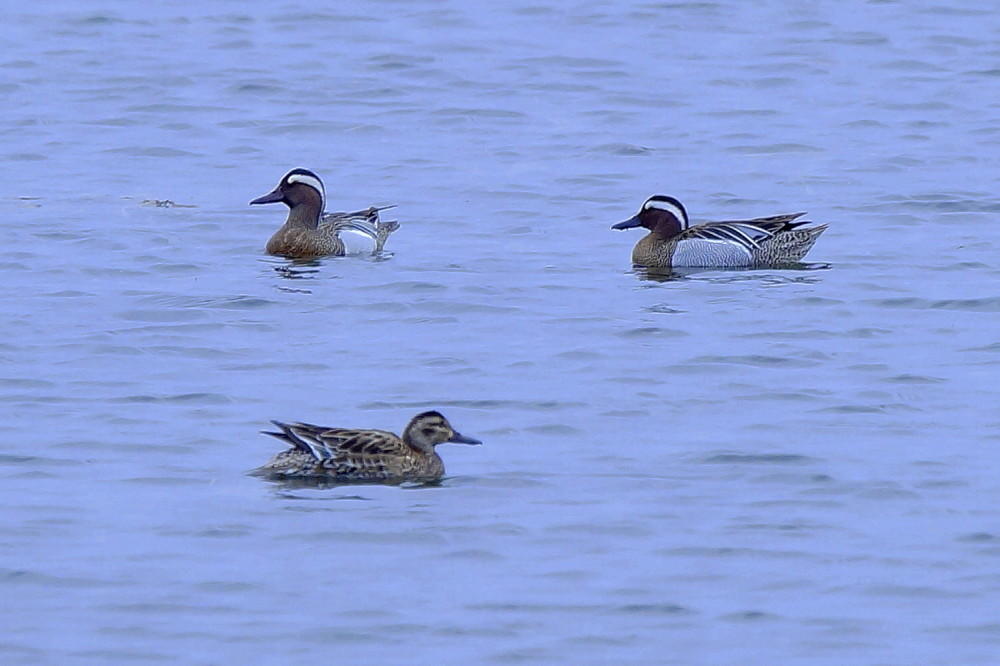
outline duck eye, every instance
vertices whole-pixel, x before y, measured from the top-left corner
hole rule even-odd
[[[421,432],[425,436],[430,436],[434,434],[434,430],[432,428],[428,428],[424,427]]]

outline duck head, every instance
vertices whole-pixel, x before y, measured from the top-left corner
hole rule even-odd
[[[611,229],[622,230],[640,226],[667,237],[673,236],[688,228],[688,218],[685,208],[676,198],[662,195],[655,195],[648,198],[641,207],[637,214],[626,220],[613,225]]]
[[[284,202],[289,208],[294,209],[299,206],[305,206],[316,209],[317,218],[323,212],[325,205],[325,189],[320,177],[310,170],[302,168],[295,168],[290,171],[282,178],[277,187],[270,192],[249,202],[249,205]]]
[[[429,411],[416,415],[409,423],[403,433],[403,440],[413,448],[430,453],[437,444],[448,442],[475,445],[483,444],[480,440],[462,435],[452,427],[445,417],[436,411]]]

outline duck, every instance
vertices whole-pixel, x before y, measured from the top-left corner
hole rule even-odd
[[[632,261],[635,266],[651,269],[690,268],[755,268],[795,263],[804,257],[828,225],[805,226],[809,221],[796,221],[804,212],[734,221],[708,222],[689,227],[688,213],[679,200],[671,196],[655,195],[647,198],[636,215],[611,227],[617,231],[642,226],[650,232],[638,242],[632,251]]]
[[[270,192],[250,201],[249,205],[284,203],[290,208],[284,225],[273,234],[266,244],[265,251],[269,254],[292,258],[312,258],[324,256],[344,256],[345,246],[339,234],[345,230],[357,231],[374,240],[373,254],[380,254],[389,235],[398,229],[399,223],[395,221],[383,222],[379,219],[379,212],[393,207],[371,207],[365,210],[346,213],[325,213],[325,190],[322,180],[315,172],[302,168],[294,168],[284,175],[278,185]]]
[[[445,472],[443,461],[434,449],[437,444],[448,443],[480,445],[480,440],[460,434],[439,411],[426,411],[412,417],[400,437],[388,431],[352,429],[320,426],[304,423],[287,423],[271,421],[279,431],[261,431],[290,445],[289,449],[278,454],[254,473],[272,480],[308,480],[341,483],[378,483],[396,485],[406,482],[434,483],[440,480]]]

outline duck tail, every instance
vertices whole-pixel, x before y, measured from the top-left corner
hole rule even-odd
[[[798,229],[807,225],[813,224],[813,220],[801,220],[803,221],[787,222],[785,225],[783,231],[789,231],[795,229],[805,232],[806,231],[817,234],[828,228],[828,224],[817,225],[817,226]]]
[[[273,420],[270,422],[279,428],[280,432],[265,430],[258,431],[262,434],[274,437],[284,442],[295,446],[294,438],[289,426],[281,421]]]
[[[807,239],[810,243],[814,243],[823,232],[828,228],[828,224],[821,224],[813,226],[802,226],[804,225],[811,224],[811,221],[804,221],[791,224],[789,225],[788,230],[795,229],[796,233]]]
[[[376,231],[375,244],[373,250],[373,254],[377,254],[381,253],[387,240],[391,234],[398,230],[400,226],[399,222],[395,220],[385,221],[377,220],[375,224]]]
[[[261,433],[274,437],[288,444],[294,449],[301,451],[310,455],[318,460],[323,457],[316,447],[306,438],[301,436],[298,430],[305,430],[316,429],[316,427],[308,424],[299,423],[289,424],[274,420],[270,422],[280,429],[280,432],[268,431],[261,431]]]
[[[828,224],[822,224],[814,226],[801,228],[794,231],[790,236],[791,246],[793,249],[791,253],[795,261],[800,260],[813,246],[817,241],[820,235],[828,228]]]

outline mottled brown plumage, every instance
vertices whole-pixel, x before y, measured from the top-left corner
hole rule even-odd
[[[342,256],[346,250],[339,234],[343,230],[352,230],[361,232],[374,240],[373,254],[381,252],[389,235],[400,227],[396,221],[380,222],[379,211],[386,209],[373,207],[366,210],[349,213],[324,213],[325,201],[325,190],[321,180],[314,172],[299,168],[288,172],[273,191],[254,200],[249,204],[284,203],[289,207],[288,216],[283,226],[272,235],[265,248],[267,253],[291,258],[310,258],[329,255]]]
[[[274,479],[320,480],[341,483],[384,483],[395,484],[407,481],[436,481],[444,475],[444,465],[434,447],[445,442],[480,444],[481,441],[459,434],[439,412],[432,411],[419,414],[410,421],[401,437],[387,431],[332,428],[302,423],[273,422],[281,432],[264,432],[291,445],[290,449],[280,453],[255,472],[259,475]]]

